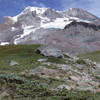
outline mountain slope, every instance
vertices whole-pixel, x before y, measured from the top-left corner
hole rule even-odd
[[[84,10],[76,8],[72,8],[66,11],[56,11],[52,9],[48,8],[29,7],[28,7],[18,15],[13,17],[5,17],[4,20],[4,24],[3,22],[0,26],[0,39],[1,45],[12,44],[40,44],[53,45],[59,48],[62,48],[63,50],[73,54],[82,53],[90,51],[100,50],[100,19],[97,17]]]
[[[79,57],[80,57],[84,58],[89,59],[98,63],[100,63],[100,51],[94,51],[96,52],[91,52],[79,55]]]
[[[87,59],[81,59],[77,57],[71,56],[63,52],[64,56],[63,58],[51,57],[50,55],[49,57],[41,55],[38,51],[37,53],[36,50],[39,46],[40,45],[13,45],[9,46],[0,46],[0,97],[4,100],[23,100],[21,99],[28,100],[48,100],[48,98],[50,98],[49,100],[61,100],[61,98],[72,100],[86,100],[90,99],[96,100],[100,100],[100,68],[94,62]]]
[[[100,24],[100,22],[97,21],[100,21],[100,19],[94,15],[88,12],[87,11],[80,8],[71,8],[64,12],[64,14],[66,14],[68,16],[80,18],[86,20],[93,21],[99,24]]]

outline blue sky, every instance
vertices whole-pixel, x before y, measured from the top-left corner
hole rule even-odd
[[[13,16],[21,12],[25,7],[30,6],[35,6],[44,7],[48,7],[58,10],[62,10],[70,8],[82,8],[89,11],[90,12],[94,14],[99,17],[100,17],[100,0],[0,0],[0,21],[2,20],[3,16]]]

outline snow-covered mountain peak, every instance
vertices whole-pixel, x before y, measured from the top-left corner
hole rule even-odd
[[[29,6],[25,8],[23,12],[23,13],[28,12],[30,12],[35,11],[37,15],[38,14],[42,14],[49,8],[46,8],[34,7]]]
[[[35,20],[36,23],[40,22],[38,23],[44,22],[44,23],[49,21],[53,21],[57,19],[58,18],[65,18],[65,17],[71,20],[75,20],[80,21],[86,20],[83,22],[96,21],[98,22],[98,19],[100,22],[100,19],[96,17],[88,12],[82,9],[78,8],[71,8],[67,10],[63,11],[57,11],[53,9],[49,8],[45,8],[35,7],[28,6],[30,7],[27,7],[19,14],[13,17],[9,17],[10,21],[13,21],[11,22],[15,23],[19,21],[23,21],[27,23],[31,23],[27,21],[29,20],[30,22],[30,18],[33,22]]]
[[[50,8],[46,8],[34,7],[29,6],[25,8],[21,13],[17,15],[12,17],[12,20],[15,22],[17,22],[19,17],[23,16],[24,14],[24,16],[31,13],[35,15],[39,15],[39,16],[43,14],[47,9],[48,9]]]

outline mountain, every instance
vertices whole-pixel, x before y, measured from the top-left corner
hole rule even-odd
[[[94,15],[91,14],[85,10],[84,10],[80,8],[71,8],[66,11],[65,12],[66,15],[79,18],[82,19],[96,22],[96,23],[100,23],[99,20],[100,22],[100,19]]]
[[[68,53],[74,54],[88,52],[93,51],[100,50],[100,19],[97,17],[86,11],[82,9],[76,8],[71,8],[67,10],[63,11],[55,11],[54,9],[48,8],[31,7],[27,7],[18,15],[13,17],[9,16],[4,17],[4,20],[2,24],[0,24],[0,43],[1,45],[16,44],[14,45],[21,44],[41,44],[52,45],[56,47],[61,48],[65,51],[70,52]]]

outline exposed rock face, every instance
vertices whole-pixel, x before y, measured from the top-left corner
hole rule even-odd
[[[86,20],[93,21],[98,23],[98,21],[100,21],[100,19],[94,15],[88,12],[87,11],[80,8],[71,8],[64,12],[64,14],[66,14],[68,16],[80,18]],[[100,22],[99,22],[99,23],[100,23]]]
[[[63,48],[63,50],[74,54],[87,52],[91,51],[100,50],[100,19],[97,17],[86,11],[82,9],[74,8],[72,8],[66,11],[56,11],[52,9],[48,8],[29,7],[28,6],[25,10],[18,15],[13,17],[5,17],[4,19],[4,23],[0,25],[0,44],[2,44],[2,42],[9,42],[9,44],[45,44],[52,45],[58,48]]]
[[[45,56],[50,56],[60,58],[64,57],[63,56],[63,55],[62,51],[58,49],[51,46],[42,46],[40,47],[36,50],[36,51],[41,54]]]
[[[49,8],[49,9],[46,10],[43,15],[46,16],[46,17],[51,19],[54,20],[54,19],[63,17],[62,14],[59,13],[54,10]]]

